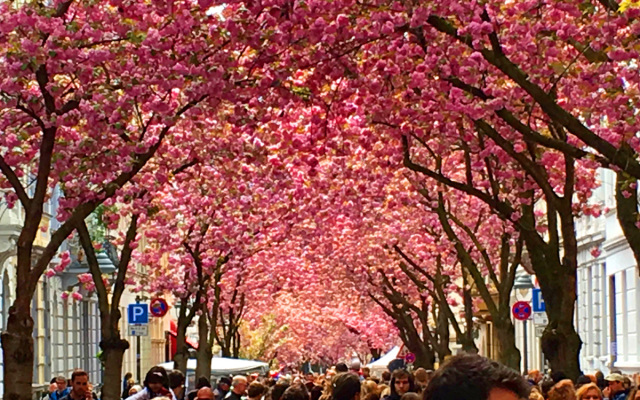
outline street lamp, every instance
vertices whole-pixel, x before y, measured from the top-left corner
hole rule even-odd
[[[89,267],[85,260],[80,261],[76,258],[62,273],[62,288],[70,288],[78,283],[77,275],[88,273],[89,271]],[[111,275],[116,271],[116,267],[104,251],[97,251],[96,256],[101,274]]]
[[[520,269],[516,273],[513,287],[516,291],[516,300],[518,297],[517,295],[519,292],[522,297],[526,296],[526,295],[529,290],[535,288],[531,280],[531,276],[525,271]],[[524,371],[528,373],[528,354],[527,323],[526,318],[523,322],[523,363]]]

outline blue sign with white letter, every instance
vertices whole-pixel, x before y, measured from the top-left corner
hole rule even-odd
[[[546,307],[543,297],[542,299],[541,289],[537,288],[533,288],[535,289],[532,289],[532,307],[534,312],[544,312],[546,311]]]
[[[136,303],[132,304],[129,304],[128,309],[128,324],[148,324],[149,320],[149,311],[148,304],[144,303]]]

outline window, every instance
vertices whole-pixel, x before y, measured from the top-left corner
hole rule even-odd
[[[589,265],[585,265],[578,270],[578,277],[579,281],[578,288],[577,320],[579,333],[583,341],[583,348],[582,352],[583,356],[591,358],[599,358],[607,354],[609,350],[607,342],[607,310],[605,306],[606,294],[606,287],[605,266],[601,262]],[[594,368],[600,368],[599,366],[593,365]]]

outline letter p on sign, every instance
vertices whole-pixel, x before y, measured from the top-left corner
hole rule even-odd
[[[149,313],[148,304],[144,303],[136,303],[132,304],[129,304],[128,309],[128,324],[148,324],[149,320]]]

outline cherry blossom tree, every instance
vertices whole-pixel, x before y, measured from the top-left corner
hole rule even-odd
[[[24,210],[25,220],[17,245],[17,279],[19,283],[3,337],[5,397],[9,399],[31,398],[31,373],[33,361],[32,322],[30,302],[38,281],[65,239],[102,203],[115,196],[135,195],[133,180],[157,154],[167,154],[177,159],[183,154],[181,144],[190,144],[190,128],[184,122],[203,113],[204,108],[215,111],[223,102],[231,102],[243,86],[238,61],[220,18],[190,1],[169,4],[132,1],[94,4],[85,2],[55,1],[41,4],[37,2],[2,2],[0,9],[5,18],[0,23],[0,45],[2,49],[0,92],[2,130],[0,164],[5,198],[9,205],[18,204]],[[60,202],[58,218],[62,223],[41,253],[34,252],[34,242],[45,204],[56,184],[63,189],[65,196]],[[154,178],[161,180],[177,166],[169,164],[165,167],[155,164]]]

